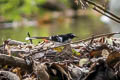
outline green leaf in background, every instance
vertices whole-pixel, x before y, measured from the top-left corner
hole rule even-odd
[[[45,0],[34,0],[36,3],[43,4],[47,1]]]
[[[20,20],[21,15],[23,14],[28,15],[39,14],[40,16],[40,12],[43,10],[39,8],[38,5],[39,4],[43,4],[47,1],[45,0],[0,0],[0,16],[4,16],[6,19],[11,20]]]

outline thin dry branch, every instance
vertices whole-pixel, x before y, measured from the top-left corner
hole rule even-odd
[[[118,22],[119,24],[120,22],[120,20],[116,19],[111,16],[110,16],[96,8],[97,7],[92,8],[99,13],[100,13],[108,17],[114,21]]]
[[[40,52],[42,52],[52,49],[59,47],[65,46],[70,44],[74,44],[82,42],[88,41],[92,39],[93,39],[93,35],[92,37],[90,37],[86,39],[79,40],[74,42],[63,44],[59,46],[54,47],[45,49],[35,53],[33,53],[27,56],[31,56]],[[112,36],[116,34],[120,34],[120,32],[116,32],[114,33],[110,33],[98,35],[94,36],[94,38],[94,39],[105,36]]]
[[[120,17],[116,16],[116,15],[109,11],[104,9],[103,7],[98,4],[95,3],[95,2],[88,0],[83,0],[90,4],[94,6],[108,14],[117,19],[120,20]],[[93,9],[94,9],[94,8],[93,7]],[[105,14],[105,16],[106,16],[106,15]]]
[[[29,32],[27,33],[28,37],[31,37]],[[31,40],[30,38],[30,43],[33,44],[32,38]]]

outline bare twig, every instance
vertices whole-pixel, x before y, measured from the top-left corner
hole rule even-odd
[[[29,39],[31,44],[33,44],[32,39]],[[27,33],[28,37],[31,37],[29,32]]]
[[[92,39],[93,39],[93,37],[88,37],[90,38],[79,40],[74,42],[63,44],[62,45],[50,48],[39,51],[39,52],[33,53],[27,56],[31,56],[40,52],[44,52],[45,51],[59,47],[66,46],[66,45],[78,43],[88,41]],[[120,32],[115,32],[117,33],[110,33],[98,35],[94,36],[94,40],[95,39],[100,37],[113,35],[118,34],[120,34]]]
[[[109,11],[104,9],[103,7],[98,4],[95,3],[95,2],[88,0],[83,0],[90,4],[94,6],[103,11],[106,13],[107,13],[113,17],[119,20],[120,20],[120,17],[116,16],[116,15]]]
[[[116,19],[111,16],[110,16],[96,8],[95,6],[93,9],[98,12],[104,15],[117,22],[120,23],[120,20]]]

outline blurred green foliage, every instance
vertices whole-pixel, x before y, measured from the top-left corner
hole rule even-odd
[[[41,12],[43,10],[39,8],[41,7],[38,7],[38,4],[43,4],[47,1],[45,0],[0,0],[0,15],[5,16],[6,19],[13,20],[18,20],[22,17],[19,16],[24,15],[26,15],[37,14]]]
[[[7,20],[20,20],[21,18],[21,16],[25,15],[29,16],[33,15],[37,15],[42,16],[42,14],[46,11],[44,9],[39,6],[39,5],[43,5],[44,4],[48,1],[50,0],[0,0],[0,16],[4,16]],[[66,7],[70,7],[71,3],[75,4],[74,1],[75,0],[55,0],[57,1],[66,5]],[[98,1],[100,0],[96,0],[94,1]]]
[[[31,36],[47,36],[54,35],[58,34],[71,33],[71,32],[76,34],[76,35],[80,37],[80,39],[85,38],[91,35],[92,34],[107,33],[109,31],[108,27],[105,27],[100,21],[98,16],[95,15],[97,14],[92,14],[90,13],[94,13],[90,11],[88,8],[88,12],[85,13],[89,13],[89,14],[80,16],[77,19],[69,18],[64,17],[64,14],[56,19],[52,19],[50,16],[55,14],[51,14],[49,15],[50,12],[45,10],[38,5],[42,5],[45,4],[45,3],[50,0],[0,0],[0,16],[4,16],[5,20],[21,20],[22,19],[21,16],[28,16],[35,15],[36,17],[41,19],[41,23],[39,19],[38,21],[39,25],[37,26],[31,26],[33,27],[24,26],[23,24],[22,28],[18,28],[20,27],[13,29],[14,28],[2,29],[0,28],[0,43],[1,45],[3,41],[8,39],[9,38],[21,41],[25,41],[26,33],[29,32],[30,32]],[[68,3],[73,0],[56,0],[60,5],[59,1],[60,2],[66,5],[64,6],[71,9],[71,3]],[[35,40],[32,42],[37,43],[39,42],[39,40]],[[44,21],[45,22],[48,21],[47,25],[44,25]],[[44,14],[48,13],[47,16],[45,15]],[[42,19],[41,17],[46,17]],[[1,27],[3,27],[4,26],[0,26]],[[75,40],[77,40],[76,38]],[[64,10],[63,11],[64,13]]]

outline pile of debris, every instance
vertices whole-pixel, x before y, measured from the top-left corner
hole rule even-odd
[[[120,80],[120,38],[115,38],[110,36],[114,35],[113,33],[111,34],[107,34],[103,35],[93,36],[87,39],[82,40],[57,46],[50,41],[46,42],[47,41],[40,42],[39,44],[35,45],[24,42],[17,41],[13,40],[8,40],[4,41],[4,44],[0,46],[0,80]]]

